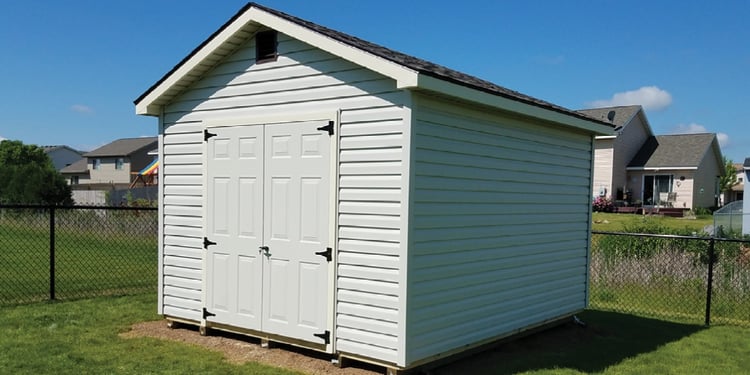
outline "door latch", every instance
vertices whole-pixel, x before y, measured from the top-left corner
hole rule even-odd
[[[271,255],[269,251],[269,247],[267,246],[260,246],[259,249],[259,254],[262,254],[268,257],[272,256]]]

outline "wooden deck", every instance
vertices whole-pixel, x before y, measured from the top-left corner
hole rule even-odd
[[[674,217],[684,217],[684,212],[688,210],[682,208],[660,207],[647,207],[625,206],[620,207],[616,207],[614,213],[627,213],[645,215],[660,215]]]

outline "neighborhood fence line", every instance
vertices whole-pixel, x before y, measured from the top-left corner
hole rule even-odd
[[[0,306],[51,300],[61,300],[138,293],[157,290],[157,249],[158,217],[156,208],[141,207],[60,206],[24,205],[0,205]]]
[[[158,259],[157,251],[158,217],[156,208],[136,207],[0,205],[0,306],[51,300],[60,300],[150,292],[156,292]],[[592,231],[590,270],[590,308],[615,311],[704,324],[726,324],[750,326],[750,240],[706,237]]]
[[[707,325],[714,323],[750,326],[750,240],[707,237],[593,231],[590,264],[590,308],[601,309],[699,323]]]

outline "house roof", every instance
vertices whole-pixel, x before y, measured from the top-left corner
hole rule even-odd
[[[42,148],[45,153],[49,153],[60,149],[67,149],[76,153],[81,154],[81,151],[76,150],[68,146],[64,145],[50,145],[48,146],[42,146]]]
[[[65,167],[60,170],[60,173],[65,174],[83,174],[88,173],[88,161],[86,158],[82,158],[74,163]]]
[[[134,101],[137,114],[158,115],[161,107],[169,102],[218,63],[223,58],[236,51],[243,41],[251,37],[263,26],[271,28],[396,80],[398,89],[424,89],[522,113],[532,113],[537,117],[582,128],[602,134],[610,132],[611,125],[582,114],[492,83],[358,38],[251,2],[246,5],[226,23],[174,67],[164,76]]]
[[[631,123],[632,123],[634,118],[639,117],[646,130],[647,134],[653,135],[649,122],[641,105],[631,105],[629,106],[619,106],[607,107],[579,110],[579,112],[598,120],[611,123],[615,128],[615,135],[597,136],[597,139],[610,138],[616,138],[623,129]]]
[[[628,169],[695,169],[700,165],[704,157],[711,151],[718,153],[718,159],[720,163],[722,159],[715,134],[707,134],[690,134],[668,135],[653,136],[646,140],[646,141],[635,156],[628,165]]]
[[[125,156],[129,156],[134,153],[145,148],[152,149],[158,144],[158,137],[141,137],[139,138],[129,138],[119,139],[94,150],[84,154],[85,157],[104,157]]]
[[[621,106],[597,108],[580,110],[577,111],[588,116],[604,122],[612,123],[616,128],[626,126],[632,119],[642,108],[640,105],[632,105],[630,106]],[[609,119],[610,113],[612,113],[612,120]]]

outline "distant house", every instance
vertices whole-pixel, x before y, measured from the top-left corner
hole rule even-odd
[[[81,188],[93,190],[102,189],[107,190],[128,188],[139,171],[152,162],[153,158],[147,154],[158,146],[158,139],[154,137],[141,137],[120,139],[84,154],[85,159],[62,169],[61,173],[68,178],[69,182],[76,188]]]
[[[648,138],[654,136],[644,111],[640,105],[591,109],[578,111],[594,118],[612,123],[615,127],[614,135],[597,136],[595,140],[593,189],[592,194],[596,196],[605,196],[617,200],[627,199],[626,195],[628,189],[627,178],[627,166]]]
[[[743,164],[739,163],[735,163],[734,165],[735,174],[735,178],[734,183],[729,191],[725,192],[724,194],[723,205],[731,202],[743,200],[744,196],[745,176],[745,172]]]
[[[43,146],[42,148],[51,160],[54,167],[57,171],[59,171],[66,167],[71,165],[83,159],[82,153],[70,147],[63,145],[57,145],[55,146]]]
[[[715,134],[681,134],[679,135],[666,135],[650,137],[643,145],[627,168],[629,181],[634,196],[640,198],[644,206],[654,206],[683,208],[690,209],[700,207],[714,207],[718,205],[719,187],[719,177],[725,173],[723,166],[721,151]]]
[[[724,173],[721,153],[715,134],[690,134],[655,136],[642,106],[619,106],[582,110],[578,112],[599,120],[612,123],[615,127],[614,135],[596,136],[595,143],[592,195],[610,198],[620,205],[642,205],[646,207],[672,207],[685,209],[716,206],[718,197],[718,177]]]

